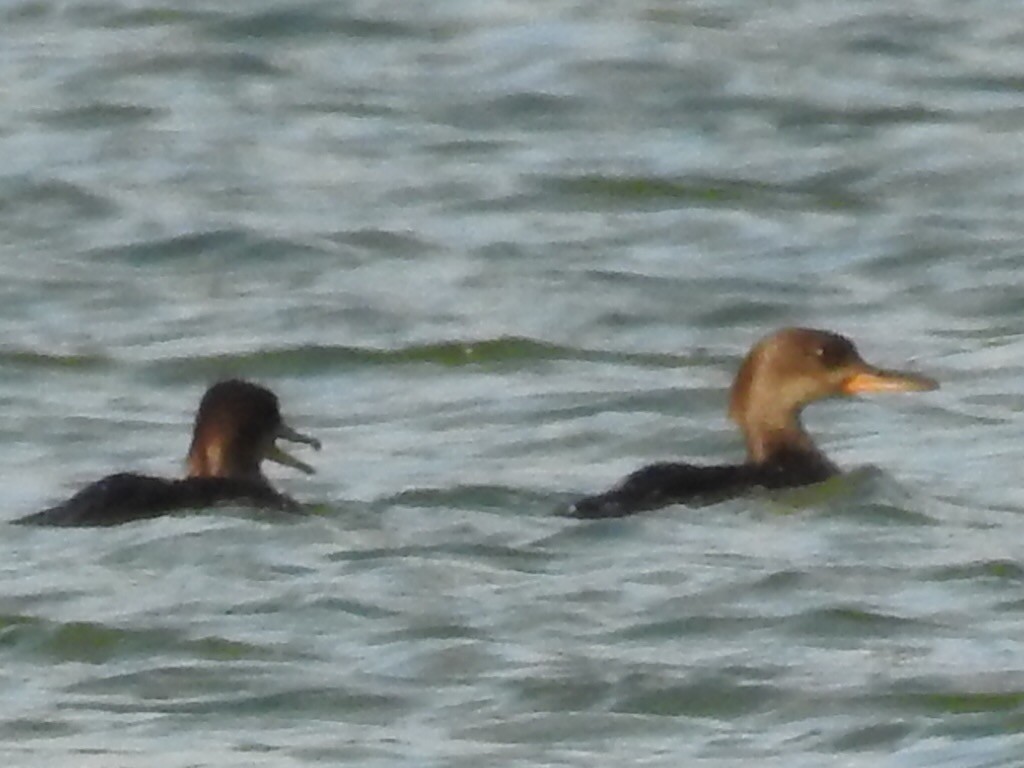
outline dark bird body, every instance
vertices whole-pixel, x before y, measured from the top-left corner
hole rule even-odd
[[[286,511],[297,511],[302,508],[296,501],[274,489],[262,473],[260,465],[266,458],[311,473],[311,467],[286,453],[275,444],[275,439],[286,439],[319,447],[319,441],[294,431],[282,421],[276,396],[266,388],[239,379],[218,382],[207,390],[197,412],[188,459],[189,475],[183,479],[163,478],[130,473],[112,474],[86,486],[64,502],[16,521],[23,524],[59,526],[108,526],[165,515],[179,510],[232,504]]]
[[[731,388],[729,414],[743,432],[747,449],[746,461],[740,464],[704,465],[668,462],[649,465],[634,472],[609,491],[581,499],[572,506],[571,513],[577,517],[593,519],[623,516],[672,504],[714,501],[748,493],[758,488],[777,489],[818,483],[839,473],[838,468],[819,450],[800,422],[800,413],[807,404],[824,398],[870,392],[931,390],[939,386],[934,380],[917,374],[879,369],[865,362],[849,339],[830,332],[799,328],[786,328],[765,337],[754,346],[742,364]]]

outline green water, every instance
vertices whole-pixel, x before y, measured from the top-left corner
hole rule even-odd
[[[272,482],[313,507],[311,517],[285,525],[248,510],[204,511],[103,530],[45,530],[6,525],[0,548],[0,751],[7,766],[726,766],[894,768],[1020,766],[1024,760],[1024,501],[1022,465],[1024,60],[1015,5],[997,2],[583,2],[85,2],[22,1],[0,7],[0,386],[4,520],[38,510],[113,469],[180,474],[193,411],[206,384],[223,375],[257,378],[278,392],[287,421],[324,441],[311,479],[271,466]],[[569,503],[656,459],[738,459],[742,445],[725,416],[726,390],[742,354],[765,331],[792,324],[832,328],[854,337],[867,360],[924,371],[943,382],[939,392],[814,405],[806,424],[847,475],[818,487],[588,524],[560,515]]]

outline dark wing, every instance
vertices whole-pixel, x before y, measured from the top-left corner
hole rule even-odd
[[[174,481],[130,473],[120,473],[105,477],[83,488],[66,501],[58,505],[19,519],[14,522],[22,524],[58,526],[100,526],[115,525],[135,520],[160,516],[173,508],[176,495],[173,490]]]
[[[18,524],[54,526],[108,526],[157,517],[184,509],[210,507],[220,504],[235,504],[293,512],[301,511],[300,505],[290,498],[279,493],[262,480],[208,477],[174,480],[128,473],[121,473],[106,477],[85,487],[62,504],[16,520]]]
[[[596,519],[620,517],[677,503],[708,502],[746,492],[757,484],[747,465],[698,466],[681,463],[657,463],[640,469],[626,477],[621,483],[605,493],[584,498],[576,502],[569,511],[573,516],[586,519]]]
[[[301,512],[302,506],[292,498],[278,492],[263,479],[252,479],[209,477],[184,478],[174,482],[179,506],[183,508],[199,508],[230,504],[290,512]]]

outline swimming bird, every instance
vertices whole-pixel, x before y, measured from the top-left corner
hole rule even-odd
[[[234,379],[217,382],[205,392],[196,414],[192,439],[187,458],[188,475],[180,480],[129,473],[112,474],[88,485],[60,504],[19,519],[16,523],[58,526],[107,526],[161,516],[182,509],[207,507],[225,503],[296,512],[302,508],[296,501],[274,489],[261,471],[261,461],[270,460],[312,474],[314,469],[277,446],[278,439],[308,444],[319,451],[320,442],[291,428],[282,420],[277,396],[267,388],[247,381]]]
[[[731,388],[728,414],[742,431],[746,445],[746,461],[740,464],[704,465],[670,462],[656,463],[637,470],[607,492],[579,499],[569,510],[573,516],[592,519],[623,516],[676,503],[713,501],[739,495],[757,488],[775,489],[816,483],[838,474],[838,468],[820,451],[799,421],[802,408],[819,399],[873,392],[902,392],[935,390],[939,385],[934,379],[914,373],[880,369],[864,361],[850,339],[828,331],[803,328],[784,328],[762,338],[753,346],[740,367]]]

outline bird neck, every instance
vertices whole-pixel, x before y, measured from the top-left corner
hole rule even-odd
[[[263,479],[258,459],[250,453],[227,450],[231,447],[217,441],[193,441],[187,459],[188,477],[214,477],[259,480]]]
[[[770,463],[776,456],[798,454],[819,455],[820,451],[798,421],[783,427],[766,427],[758,426],[752,429],[745,429],[744,434],[747,450],[748,459],[751,463],[760,464]]]

